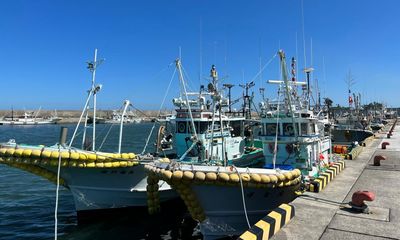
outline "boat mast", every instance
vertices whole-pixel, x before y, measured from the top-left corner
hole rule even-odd
[[[191,121],[192,128],[196,141],[198,140],[197,135],[192,112],[188,97],[187,91],[186,88],[186,84],[185,84],[183,75],[181,63],[180,59],[177,59],[176,62],[176,66],[178,70],[179,76],[179,78],[181,82],[183,91],[184,91],[185,98],[189,113],[189,114]]]
[[[221,157],[225,167],[227,164],[225,156],[224,139],[223,132],[224,128],[222,118],[222,98],[219,93],[218,88],[218,74],[214,65],[213,64],[210,72],[210,76],[212,79],[213,90],[214,90],[213,96],[213,101],[215,101],[214,99],[218,99],[219,109],[219,119],[220,125],[221,143]],[[213,142],[213,137],[212,140]]]
[[[123,130],[124,117],[126,113],[126,111],[129,105],[131,105],[129,100],[125,100],[124,103],[124,107],[121,117],[120,123],[120,127],[119,142],[118,153],[121,153],[122,138]]]
[[[95,147],[96,127],[96,113],[97,95],[97,91],[95,91],[94,87],[95,81],[96,69],[97,53],[97,49],[95,49],[94,61],[92,65],[89,64],[89,69],[92,73],[92,82],[93,100],[93,125],[92,144],[92,151],[95,151]]]
[[[96,93],[99,92],[102,87],[102,84],[95,86],[95,74],[97,66],[98,66],[105,60],[103,59],[97,62],[97,49],[95,49],[95,51],[94,62],[87,62],[88,66],[87,67],[92,73],[91,87],[89,91],[88,90],[88,95],[83,109],[81,114],[77,125],[76,126],[70,142],[69,147],[71,147],[84,114],[86,113],[85,120],[83,135],[82,140],[82,149],[84,146],[85,139],[86,135],[89,107],[90,109],[89,104],[92,94],[94,97],[94,107],[93,112],[94,110],[93,119],[93,138],[92,149],[94,152],[95,148],[95,136],[96,106]]]
[[[292,94],[288,91],[292,88],[289,87],[289,81],[286,63],[286,59],[283,50],[279,50],[279,57],[280,55],[282,77],[285,85],[285,91],[288,102],[289,107],[289,111],[291,114],[292,121],[294,134],[297,142],[298,136],[298,134],[294,118],[294,111],[292,103]],[[296,86],[294,83],[293,86]]]

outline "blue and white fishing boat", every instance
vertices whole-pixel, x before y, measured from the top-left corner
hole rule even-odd
[[[292,79],[289,80],[284,51],[279,51],[280,60],[281,62],[282,80],[268,80],[269,83],[278,85],[278,98],[272,101],[266,101],[261,103],[261,133],[259,137],[262,141],[267,168],[294,169],[300,169],[305,177],[317,177],[322,168],[326,167],[330,160],[331,139],[329,135],[325,135],[324,128],[325,121],[317,116],[310,108],[308,82],[297,82],[295,74],[295,60],[292,58]],[[299,86],[302,86],[302,94],[299,89]]]
[[[218,86],[218,75],[214,65],[210,71],[211,81],[206,90],[201,89],[199,93],[190,93],[186,91],[186,84],[182,72],[179,58],[175,64],[179,73],[182,92],[180,97],[173,100],[176,107],[176,131],[175,142],[178,157],[167,162],[156,161],[146,167],[150,171],[149,175],[153,182],[161,180],[167,181],[180,194],[193,218],[199,221],[201,231],[205,239],[213,239],[227,236],[238,235],[265,215],[267,211],[276,207],[282,203],[291,201],[295,196],[295,191],[300,187],[300,171],[295,169],[291,170],[269,169],[253,166],[264,166],[263,150],[252,146],[246,147],[248,140],[243,135],[244,117],[232,117],[225,115],[224,111],[229,104],[228,100],[223,96]]]

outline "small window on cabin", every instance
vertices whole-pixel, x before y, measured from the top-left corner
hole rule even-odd
[[[192,122],[187,122],[188,130],[189,133],[193,133],[194,131],[193,132],[193,127]],[[196,128],[196,125],[195,126]]]
[[[267,125],[266,123],[265,130],[266,128],[265,132],[266,134],[264,135],[269,136],[275,136],[276,134],[276,128],[277,124],[275,123],[268,123]],[[278,128],[278,130],[278,136],[280,133]]]
[[[315,124],[311,123],[310,125],[309,123],[309,133],[311,134],[315,134]]]
[[[231,130],[231,134],[235,136],[239,136],[241,135],[242,125],[242,121],[237,121],[237,120],[235,121],[231,121],[230,124]]]
[[[284,129],[283,135],[286,136],[294,136],[295,134],[294,128],[292,123],[283,123],[283,131]]]
[[[308,124],[306,123],[301,123],[301,135],[308,135]]]
[[[215,121],[214,124],[214,131],[220,130],[220,123]],[[212,125],[210,122],[210,130]]]
[[[202,134],[206,133],[208,129],[209,124],[207,123],[209,122],[200,122],[199,133]]]
[[[180,121],[181,122],[177,122],[177,133],[186,133],[186,122]]]

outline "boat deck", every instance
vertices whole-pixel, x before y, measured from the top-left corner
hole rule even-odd
[[[346,160],[346,169],[341,173],[320,193],[305,193],[303,197],[299,197],[290,204],[295,206],[295,216],[290,222],[271,238],[276,240],[285,239],[365,239],[400,239],[400,127],[399,122],[393,132],[392,138],[388,139],[386,135],[390,128],[391,124],[386,125],[386,130],[376,134],[377,138],[368,146],[361,153],[356,160]],[[330,201],[341,202],[350,202],[353,193],[359,190],[366,190],[374,192],[376,195],[375,201],[366,203],[372,213],[368,214],[350,212],[340,208],[338,204],[322,200],[326,199]],[[373,166],[373,160],[375,155],[383,155],[387,157],[387,160],[381,162],[381,166]],[[390,142],[386,150],[381,149],[381,142]]]

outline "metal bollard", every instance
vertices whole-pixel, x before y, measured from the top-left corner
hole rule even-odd
[[[385,160],[387,159],[386,156],[380,155],[376,155],[374,158],[374,164],[372,165],[376,166],[380,166],[381,165],[380,162],[381,160]]]

